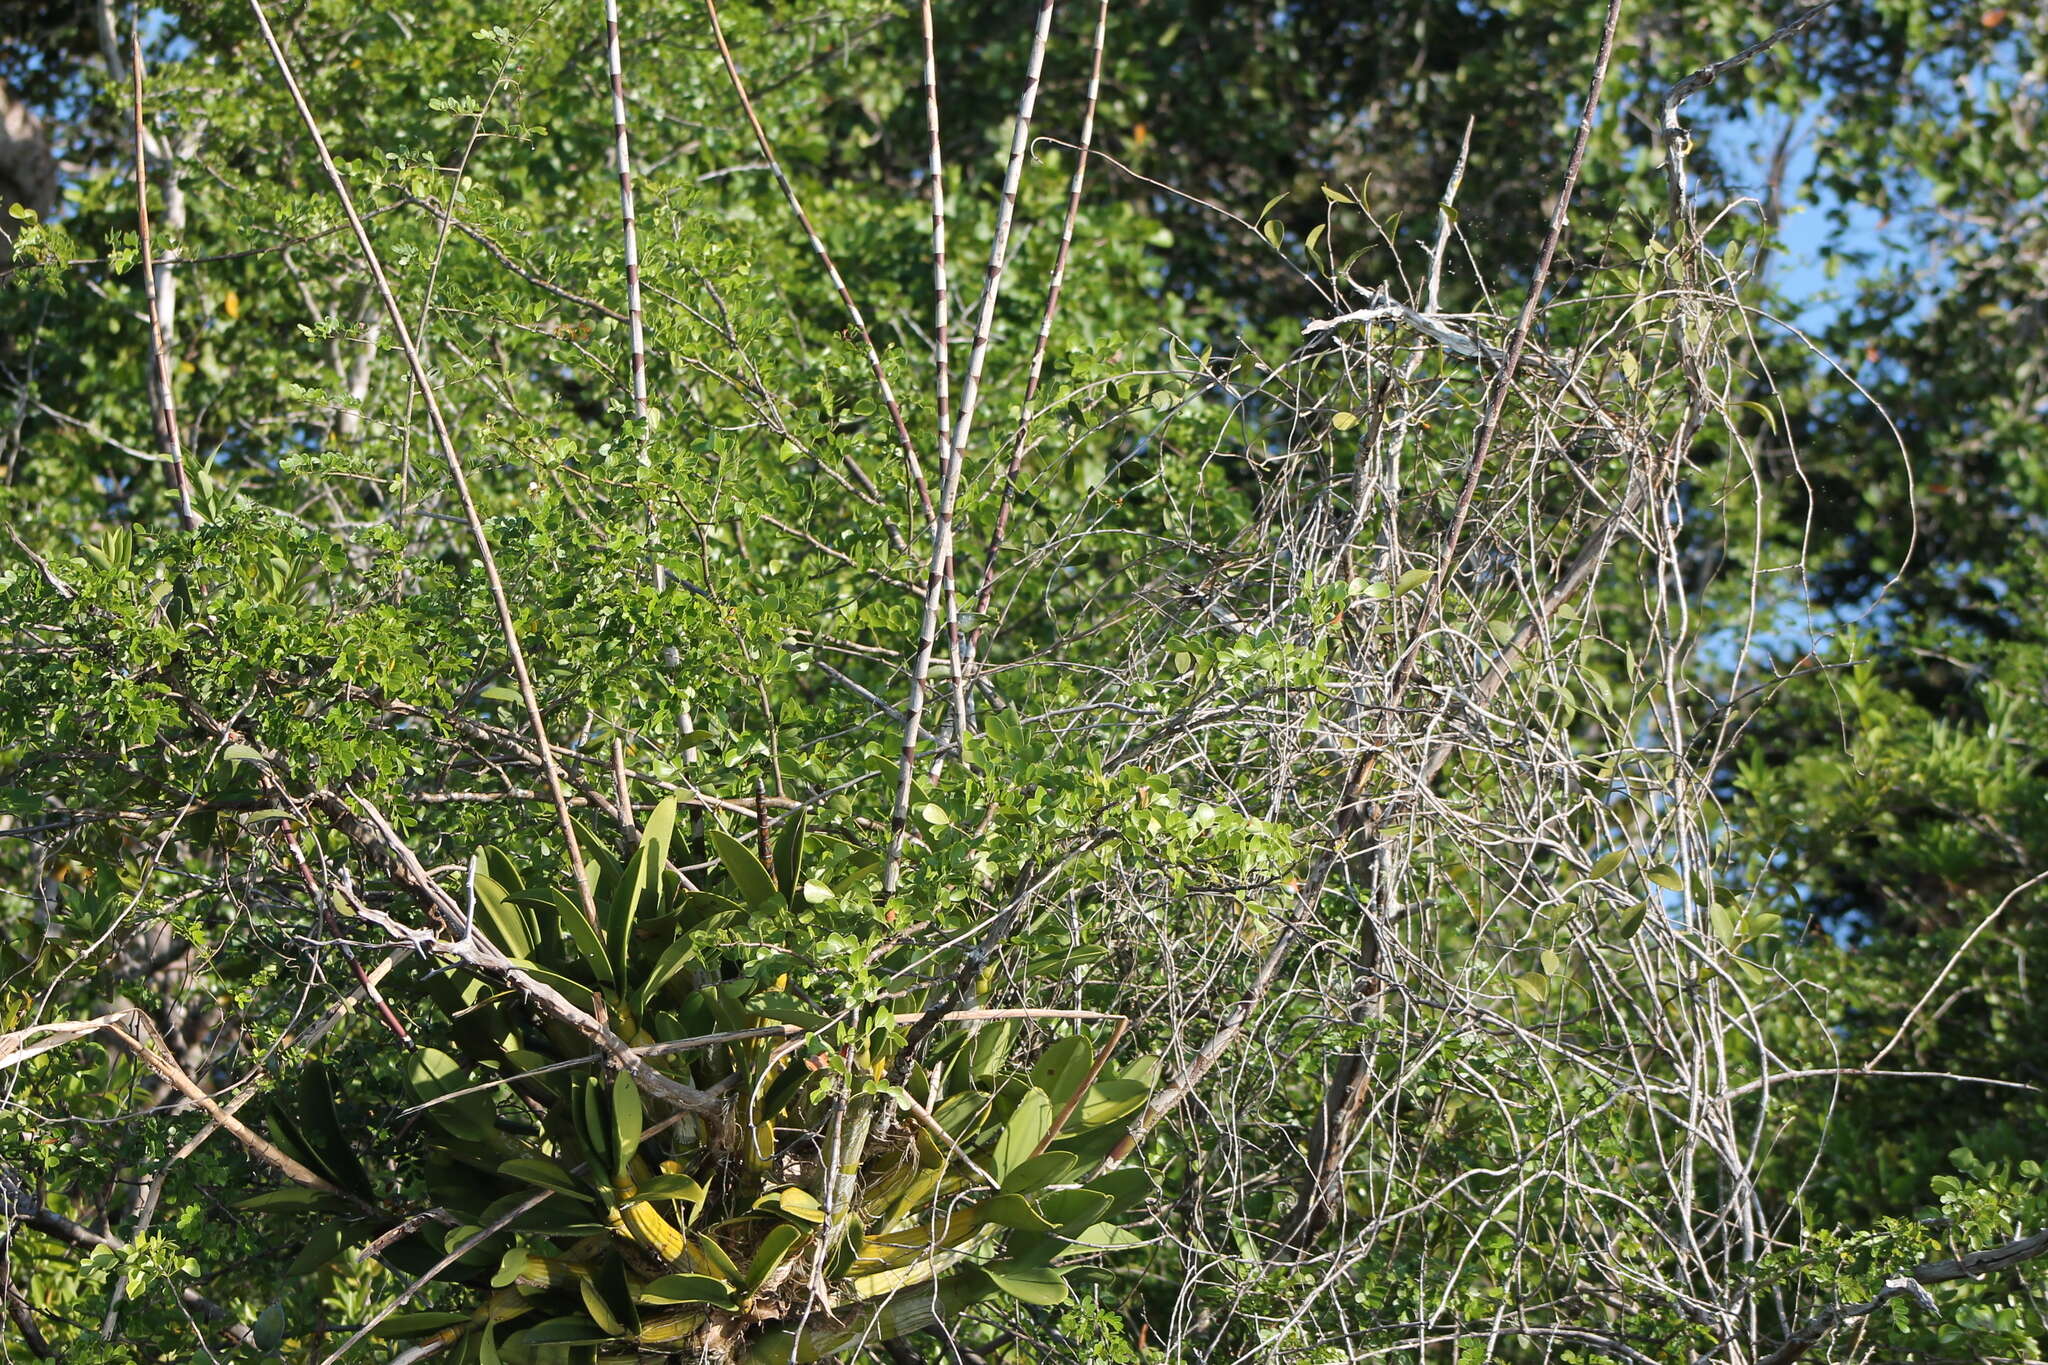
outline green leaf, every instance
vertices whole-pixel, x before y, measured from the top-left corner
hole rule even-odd
[[[692,1217],[700,1211],[709,1194],[700,1183],[688,1175],[677,1173],[662,1173],[636,1188],[634,1194],[620,1203],[621,1208],[654,1200],[679,1201],[692,1206]]]
[[[1053,1230],[1055,1223],[1035,1209],[1030,1201],[1016,1193],[1004,1193],[985,1200],[975,1208],[977,1217],[982,1221],[1010,1230],[1024,1232],[1040,1232]]]
[[[561,1193],[591,1203],[591,1196],[575,1179],[566,1168],[551,1160],[537,1157],[519,1157],[500,1163],[496,1168],[500,1175]]]
[[[791,1185],[768,1191],[756,1199],[752,1207],[784,1214],[810,1224],[822,1224],[826,1218],[825,1210],[816,1197],[805,1189]]]
[[[494,846],[488,846],[478,851],[485,873],[509,894],[525,890],[525,880],[522,870],[505,852]]]
[[[596,980],[603,983],[613,983],[616,979],[611,961],[600,933],[584,916],[580,908],[563,912],[560,917],[561,925],[571,940],[578,956],[591,971]]]
[[[1097,1189],[1080,1187],[1050,1192],[1039,1200],[1039,1209],[1047,1221],[1063,1232],[1092,1224],[1107,1214],[1115,1201],[1111,1194]]]
[[[478,904],[482,907],[490,936],[506,955],[518,958],[529,957],[535,949],[538,933],[529,915],[510,900],[505,890],[494,878],[478,873],[471,882]]]
[[[652,848],[654,866],[658,874],[665,874],[678,812],[677,798],[671,795],[657,802],[643,823],[640,836],[640,848]],[[662,881],[659,875],[648,884],[658,888]]]
[[[723,1246],[707,1235],[699,1234],[693,1239],[701,1254],[732,1284],[740,1283],[744,1277]]]
[[[1709,926],[1716,939],[1725,946],[1733,946],[1737,938],[1738,919],[1735,913],[1727,906],[1717,902],[1709,908]]]
[[[299,1077],[301,1131],[320,1160],[316,1163],[337,1185],[364,1198],[374,1198],[374,1191],[367,1173],[356,1156],[343,1128],[335,1108],[331,1077],[324,1063],[314,1061],[306,1064]]]
[[[786,817],[777,833],[773,853],[775,883],[786,899],[795,899],[801,887],[801,867],[807,818],[807,813],[800,809]]]
[[[616,1337],[626,1334],[625,1324],[606,1301],[605,1297],[592,1279],[579,1277],[576,1282],[585,1311],[596,1325],[611,1336]]]
[[[1421,567],[1404,572],[1395,579],[1393,585],[1393,595],[1398,596],[1405,595],[1426,584],[1434,577],[1435,569],[1426,567]]]
[[[1010,1261],[1000,1261],[984,1267],[984,1273],[1003,1292],[1023,1302],[1038,1306],[1054,1306],[1066,1301],[1069,1292],[1067,1281],[1061,1272],[1049,1266],[1025,1265]]]
[[[1011,1172],[1031,1157],[1049,1133],[1053,1114],[1050,1100],[1042,1090],[1032,1086],[1018,1102],[996,1143],[993,1156],[997,1178],[1006,1181]]]
[[[772,912],[785,908],[785,902],[775,888],[769,875],[754,852],[739,841],[714,828],[706,828],[706,837],[721,864],[752,908],[757,911]]]
[[[807,1235],[803,1230],[788,1224],[781,1224],[770,1229],[756,1250],[748,1269],[744,1287],[750,1291],[765,1283],[799,1240]]]
[[[639,1299],[644,1304],[664,1305],[700,1303],[731,1310],[737,1306],[730,1285],[709,1276],[694,1274],[671,1274],[651,1281],[640,1290]]]
[[[1000,1189],[1005,1193],[1030,1193],[1045,1189],[1068,1178],[1077,1163],[1075,1155],[1064,1151],[1048,1151],[1042,1155],[1025,1159],[1000,1176]]]
[[[638,844],[613,895],[606,921],[606,939],[617,982],[627,982],[635,919],[644,911],[657,910],[662,900],[663,888],[668,878],[667,859],[678,807],[674,796],[659,801],[645,820]]]
[[[408,1073],[410,1088],[421,1104],[431,1102],[476,1083],[478,1078],[449,1054],[433,1048],[426,1048],[414,1054]],[[458,1140],[481,1145],[488,1140],[494,1108],[488,1093],[479,1092],[450,1102],[433,1104],[428,1113],[430,1119]]]
[[[591,985],[528,961],[512,960],[512,965],[539,982],[555,990],[573,1003],[588,999],[592,992]]]
[[[1590,879],[1600,879],[1606,877],[1620,867],[1627,854],[1627,849],[1616,849],[1602,856],[1587,869],[1586,876]]]
[[[989,1079],[1008,1056],[1018,1030],[1018,1022],[1013,1019],[1004,1019],[983,1026],[974,1035],[968,1054],[969,1074],[976,1079]]]
[[[1114,1122],[1134,1112],[1144,1104],[1151,1089],[1141,1081],[1125,1078],[1106,1078],[1091,1085],[1076,1114],[1081,1127],[1094,1127]]]
[[[610,1104],[616,1178],[620,1181],[627,1179],[627,1168],[638,1149],[643,1131],[643,1106],[641,1094],[631,1077],[621,1072],[614,1077]]]
[[[260,1352],[275,1352],[283,1344],[286,1322],[283,1302],[273,1302],[261,1312],[251,1330],[252,1343]]]
[[[638,986],[632,1002],[636,1014],[644,1017],[661,988],[698,955],[699,946],[692,938],[678,937],[663,952]]]
[[[595,865],[596,873],[592,881],[593,896],[602,904],[604,898],[599,894],[600,888],[614,887],[621,875],[621,866],[610,850],[609,840],[600,836],[579,816],[572,816],[572,822],[576,830],[579,848],[588,862]]]
[[[1106,1194],[1111,1200],[1110,1211],[1119,1213],[1134,1207],[1151,1194],[1153,1186],[1150,1176],[1140,1167],[1127,1166],[1094,1177],[1082,1189]],[[1047,1198],[1052,1199],[1063,1197],[1056,1194]]]
[[[601,1082],[582,1076],[572,1083],[572,1116],[578,1124],[578,1132],[593,1167],[593,1174],[601,1181],[617,1168],[619,1161],[614,1147],[615,1135],[610,1120],[609,1109]]]
[[[392,1315],[380,1323],[372,1332],[372,1336],[382,1339],[402,1339],[426,1335],[444,1328],[470,1322],[470,1314],[466,1312],[440,1311],[422,1311]]]
[[[1142,1245],[1144,1239],[1130,1230],[1106,1223],[1096,1223],[1072,1235],[1072,1243],[1060,1253],[1062,1258],[1067,1258]]]
[[[1044,1050],[1030,1070],[1029,1077],[1031,1083],[1044,1091],[1056,1106],[1062,1106],[1073,1096],[1087,1076],[1094,1062],[1094,1046],[1090,1039],[1082,1035],[1071,1035],[1056,1042]]]
[[[1145,1055],[1132,1060],[1115,1073],[1120,1077],[1137,1081],[1151,1090],[1158,1088],[1163,1069],[1162,1059],[1156,1055]]]
[[[498,1268],[491,1278],[490,1283],[493,1288],[505,1288],[511,1286],[525,1270],[532,1258],[526,1246],[515,1243],[502,1254]]]
[[[1662,864],[1649,869],[1645,874],[1649,881],[1666,890],[1674,892],[1681,892],[1685,884],[1677,870],[1669,864]]]
[[[306,1244],[287,1267],[286,1280],[305,1278],[337,1257],[350,1239],[347,1229],[343,1225],[335,1224],[316,1229],[309,1237]]]
[[[285,1209],[305,1211],[331,1209],[339,1203],[333,1196],[308,1188],[295,1186],[266,1192],[236,1202],[231,1206],[239,1210],[262,1211]]]
[[[517,1339],[527,1346],[544,1345],[576,1345],[607,1344],[614,1340],[616,1334],[607,1332],[586,1316],[573,1315],[550,1319],[518,1335]]]
[[[933,1116],[943,1130],[955,1139],[964,1142],[978,1130],[990,1107],[992,1096],[973,1090],[965,1090],[949,1096],[933,1111]]]

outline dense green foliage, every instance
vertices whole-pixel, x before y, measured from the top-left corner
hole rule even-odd
[[[918,8],[634,3],[621,16],[638,238],[628,272],[602,8],[489,1],[308,4],[255,6],[178,2],[139,17],[151,229],[140,237],[127,11],[22,3],[0,44],[0,103],[34,108],[63,171],[61,207],[15,213],[0,299],[0,1177],[6,1353],[78,1361],[925,1361],[2034,1359],[2048,1350],[2033,1243],[2048,1225],[2038,873],[2048,862],[2044,184],[2037,166],[2048,26],[2019,7],[1909,0],[1832,8],[1674,107],[1690,138],[1660,134],[1667,90],[1772,32],[1747,4],[1625,5],[1599,81],[1603,4],[1109,5],[1095,97],[1097,10],[975,4],[932,9],[936,130]],[[1789,243],[1802,197],[1836,219],[1842,295],[1819,309]],[[394,316],[287,85],[295,77],[396,297]],[[934,302],[932,148],[943,163],[951,303]],[[646,405],[635,402],[634,308],[644,306]],[[2005,1246],[1981,1277],[1941,1263]]]

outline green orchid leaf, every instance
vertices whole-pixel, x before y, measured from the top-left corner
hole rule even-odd
[[[572,1315],[554,1318],[517,1334],[507,1342],[508,1347],[515,1342],[528,1347],[547,1345],[600,1345],[609,1343],[616,1339],[616,1333],[606,1331],[587,1316]]]
[[[616,1180],[622,1182],[628,1178],[627,1167],[638,1150],[643,1130],[643,1107],[642,1096],[632,1078],[620,1072],[613,1080],[610,1098],[613,1161]]]
[[[484,928],[497,946],[509,956],[524,958],[532,954],[538,939],[538,929],[526,909],[511,899],[509,893],[495,879],[479,872],[471,883],[477,904],[483,911]]]
[[[750,1293],[763,1285],[799,1242],[808,1235],[801,1229],[788,1224],[781,1224],[769,1230],[758,1247],[748,1268],[744,1286]]]
[[[1105,1215],[1115,1202],[1112,1194],[1096,1189],[1080,1187],[1054,1191],[1043,1196],[1037,1203],[1046,1220],[1064,1234],[1070,1234],[1072,1230],[1090,1225]]]
[[[570,939],[577,956],[599,982],[609,984],[616,981],[613,965],[600,931],[585,918],[580,909],[570,909],[561,914],[560,921],[563,930]]]
[[[778,831],[773,850],[774,874],[775,885],[786,900],[795,900],[801,883],[801,868],[807,819],[807,813],[801,809],[793,812],[784,819]]]
[[[1055,1224],[1033,1207],[1032,1203],[1020,1194],[1004,1193],[983,1201],[975,1210],[979,1218],[996,1226],[1019,1232],[1042,1232],[1052,1230]]]
[[[1003,1292],[1025,1303],[1037,1306],[1054,1306],[1066,1301],[1070,1292],[1064,1274],[1049,1266],[1024,1265],[1003,1260],[983,1267],[983,1273]]]
[[[536,1157],[519,1157],[499,1163],[496,1169],[500,1175],[561,1193],[586,1202],[592,1202],[592,1196],[564,1167],[554,1161]]]
[[[319,1160],[318,1167],[342,1188],[366,1199],[374,1198],[374,1190],[368,1174],[357,1157],[342,1125],[336,1109],[331,1075],[323,1062],[313,1061],[303,1066],[299,1079],[301,1130]]]
[[[1050,1132],[1053,1113],[1051,1102],[1044,1091],[1032,1086],[1018,1102],[996,1143],[993,1154],[995,1173],[999,1180],[1008,1180],[1009,1174],[1032,1157]]]
[[[1092,1068],[1094,1060],[1094,1046],[1086,1036],[1074,1035],[1059,1040],[1046,1049],[1032,1066],[1029,1075],[1032,1084],[1045,1091],[1056,1107],[1062,1107],[1075,1093]]]
[[[822,1224],[826,1217],[824,1208],[813,1194],[799,1186],[785,1186],[765,1193],[754,1201],[752,1208],[779,1213],[810,1224]]]
[[[351,1239],[349,1231],[344,1225],[334,1224],[317,1229],[311,1235],[304,1246],[287,1267],[285,1277],[289,1281],[310,1275],[336,1258]]]
[[[775,912],[785,908],[784,898],[777,892],[769,874],[753,851],[744,844],[719,830],[707,828],[706,838],[721,864],[750,907],[758,912]]]
[[[372,1336],[382,1339],[403,1339],[427,1335],[443,1328],[470,1322],[470,1314],[463,1312],[437,1311],[421,1311],[394,1315],[385,1319],[373,1329]]]
[[[647,1283],[639,1292],[639,1302],[650,1305],[705,1304],[724,1309],[737,1307],[731,1285],[709,1276],[694,1274],[671,1274]]]
[[[1074,1154],[1056,1150],[1023,1160],[999,1175],[1000,1187],[1004,1193],[1029,1193],[1045,1189],[1068,1178],[1078,1163]]]
[[[685,1174],[663,1173],[638,1186],[631,1197],[621,1202],[621,1208],[654,1200],[680,1201],[700,1210],[708,1196],[707,1191],[698,1181]]]
[[[974,1035],[967,1054],[969,1075],[978,1080],[989,1080],[1008,1057],[1018,1031],[1018,1021],[1010,1018],[983,1025]]]
[[[1080,1127],[1089,1128],[1115,1122],[1133,1113],[1144,1105],[1150,1094],[1149,1087],[1140,1081],[1126,1078],[1111,1078],[1101,1080],[1090,1086],[1074,1116]]]
[[[693,1239],[695,1247],[708,1263],[730,1284],[738,1284],[745,1278],[721,1244],[707,1235],[699,1234]]]

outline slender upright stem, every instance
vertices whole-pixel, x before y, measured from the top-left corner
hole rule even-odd
[[[130,29],[133,141],[139,241],[143,282],[149,318],[151,362],[160,428],[158,432],[160,447],[168,461],[181,526],[188,532],[200,525],[191,503],[189,479],[185,465],[166,336],[166,324],[160,304],[148,207],[149,177],[147,167],[143,105],[144,67],[139,32]]]
[[[1466,489],[1447,539],[1447,552],[1435,580],[1428,614],[1440,602],[1479,469],[1483,466],[1529,335],[1568,214],[1612,56],[1622,0],[1609,0],[1596,64],[1576,138],[1524,309],[1513,336],[1467,471]],[[1126,1133],[1103,1161],[1112,1169],[1130,1156],[1162,1121],[1170,1116],[1233,1045],[1265,1000],[1285,960],[1302,936],[1300,925],[1309,921],[1306,914],[1278,934],[1243,998],[1231,1006],[1208,1041],[1171,1081],[1161,1087],[1133,1119]],[[1361,834],[1371,833],[1360,807],[1365,785],[1383,749],[1377,746],[1355,764],[1338,803],[1338,847],[1318,859],[1299,896],[1306,907],[1314,907],[1329,876]],[[1421,632],[1397,665],[1388,696],[1396,704],[1420,648]]]
[[[406,359],[423,402],[487,582],[507,652],[535,741],[537,754],[557,816],[584,914],[594,925],[597,913],[561,776],[501,576],[450,429],[412,335],[377,252],[269,20],[261,0],[249,0],[261,34],[313,143],[318,158],[340,203],[382,301],[396,341]]]
[[[929,141],[928,170],[930,184],[935,330],[934,354],[937,440],[942,461],[950,442],[951,406],[950,379],[950,292],[946,245],[946,208],[940,114],[938,101],[934,21],[931,0],[921,0],[920,11],[924,49],[924,84]]]
[[[763,127],[726,39],[715,0],[703,0],[713,36],[732,87],[762,155],[838,295],[863,345],[880,397],[890,415],[906,466],[906,474],[927,517],[933,513],[929,488],[906,421],[865,318],[805,208]],[[891,523],[891,538],[901,546],[900,532]]]
[[[926,684],[942,615],[947,611],[955,591],[953,527],[962,470],[980,394],[980,384],[990,344],[1015,213],[1016,195],[1029,142],[1031,122],[1039,89],[1045,51],[1056,0],[1041,0],[1015,126],[974,337],[960,393],[960,407],[952,437],[944,453],[939,505],[933,522],[931,559],[917,650],[911,662],[909,693],[889,842],[883,864],[882,895],[893,895],[900,880],[900,857],[907,829],[910,798],[927,690]]]
[[[619,185],[622,238],[626,279],[632,408],[644,450],[649,428],[647,363],[635,200],[617,0],[605,0],[606,40],[615,140],[615,156]],[[651,559],[651,578],[658,593],[667,587],[667,571],[657,552]],[[650,532],[657,528],[659,518],[652,502],[647,509]]]
[[[934,356],[936,415],[939,457],[944,467],[951,447],[950,336],[949,274],[946,250],[946,215],[940,111],[938,101],[934,19],[930,0],[920,0],[920,18],[924,50],[924,84],[929,145],[929,173],[932,208],[932,247],[935,324]],[[957,742],[964,746],[969,726],[965,669],[956,595],[948,593],[946,626],[953,687],[952,729]]]
[[[1457,561],[1473,502],[1539,311],[1555,255],[1567,223],[1613,53],[1622,0],[1609,0],[1593,75],[1561,185],[1521,313],[1507,344],[1505,358],[1494,380],[1446,536],[1444,551],[1410,640],[1395,669],[1387,694],[1389,707],[1398,707],[1438,616]],[[1355,765],[1339,807],[1339,821],[1358,824],[1358,803],[1381,749],[1376,746]]]
[[[605,0],[607,55],[615,136],[615,151],[622,215],[622,235],[626,278],[632,399],[635,418],[644,425],[648,416],[647,371],[634,192],[617,0]]]
[[[996,562],[1002,548],[1013,507],[1033,413],[1032,407],[1042,382],[1053,323],[1059,305],[1092,146],[1095,117],[1098,106],[1109,3],[1101,0],[1094,34],[1092,61],[1074,172],[1071,176],[1059,243],[1015,429],[992,536],[984,558],[981,581],[974,610],[983,619],[990,608],[994,590]],[[985,625],[979,620],[968,642],[967,654],[970,661],[975,657]]]
[[[615,139],[615,155],[621,207],[621,229],[626,280],[632,405],[643,455],[650,430],[646,351],[634,187],[617,0],[605,0],[606,46]],[[630,836],[637,830],[626,773],[623,739],[615,734],[610,744],[621,824]],[[658,598],[667,588],[668,576],[658,546],[650,546],[649,563],[651,581]],[[645,510],[650,536],[659,531],[659,516],[656,503],[651,498]],[[677,654],[672,644],[665,653]]]

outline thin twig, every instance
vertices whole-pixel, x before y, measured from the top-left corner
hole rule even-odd
[[[504,585],[454,439],[409,328],[372,241],[267,16],[262,0],[249,0],[259,28],[280,75],[313,142],[318,158],[344,211],[383,303],[398,345],[407,360],[459,502],[490,591],[510,662],[537,746],[541,766],[556,812],[583,914],[595,925],[598,915],[563,785]]]
[[[172,371],[166,341],[166,320],[160,307],[148,205],[149,179],[146,154],[143,103],[144,66],[139,29],[130,28],[130,53],[134,162],[137,199],[138,238],[149,321],[151,358],[160,426],[158,436],[169,465],[180,524],[189,533],[200,525],[191,501],[189,477],[183,458],[182,439],[175,400]]]
[[[906,476],[928,518],[932,512],[930,493],[911,434],[864,315],[800,199],[755,110],[741,72],[727,42],[715,0],[703,0],[712,33],[732,87],[759,148],[784,197],[841,300],[855,331],[860,336],[879,395],[893,422],[897,441],[905,462]],[[888,528],[893,543],[902,549],[901,531],[890,521]]]
[[[960,393],[960,408],[953,434],[945,452],[939,504],[932,528],[932,550],[917,647],[910,666],[909,687],[888,844],[884,857],[880,887],[883,898],[893,897],[899,886],[901,855],[907,831],[916,757],[926,699],[926,685],[941,618],[955,595],[953,527],[962,470],[980,394],[981,379],[990,345],[1014,217],[1017,192],[1030,139],[1030,125],[1039,91],[1043,61],[1056,0],[1041,0],[1027,65],[981,299],[981,308]]]
[[[1944,1261],[1923,1263],[1887,1280],[1882,1290],[1869,1301],[1832,1307],[1810,1319],[1768,1355],[1760,1358],[1756,1365],[1788,1365],[1800,1359],[1829,1334],[1846,1323],[1871,1314],[1895,1298],[1908,1297],[1930,1313],[1939,1309],[1927,1291],[1928,1286],[1983,1276],[2005,1270],[2048,1253],[2048,1228],[2021,1238]]]
[[[1076,158],[1063,217],[1059,242],[1018,415],[990,542],[984,553],[980,587],[974,610],[978,617],[966,651],[970,663],[977,655],[994,591],[996,562],[1001,552],[1018,489],[1018,481],[1027,451],[1027,439],[1050,345],[1051,334],[1071,253],[1072,241],[1092,149],[1106,39],[1108,0],[1103,0],[1098,9],[1081,132],[1074,150]]]
[[[337,1186],[255,1132],[205,1092],[171,1057],[149,1020],[138,1010],[129,1008],[88,1020],[37,1025],[0,1035],[0,1069],[19,1065],[45,1052],[100,1032],[111,1036],[140,1061],[177,1090],[259,1158],[296,1183],[359,1203],[359,1197]]]
[[[437,1278],[447,1268],[469,1252],[509,1226],[518,1218],[536,1207],[554,1194],[553,1190],[543,1189],[515,1205],[491,1223],[460,1242],[388,1301],[337,1348],[322,1359],[321,1365],[334,1365],[381,1323]]]

